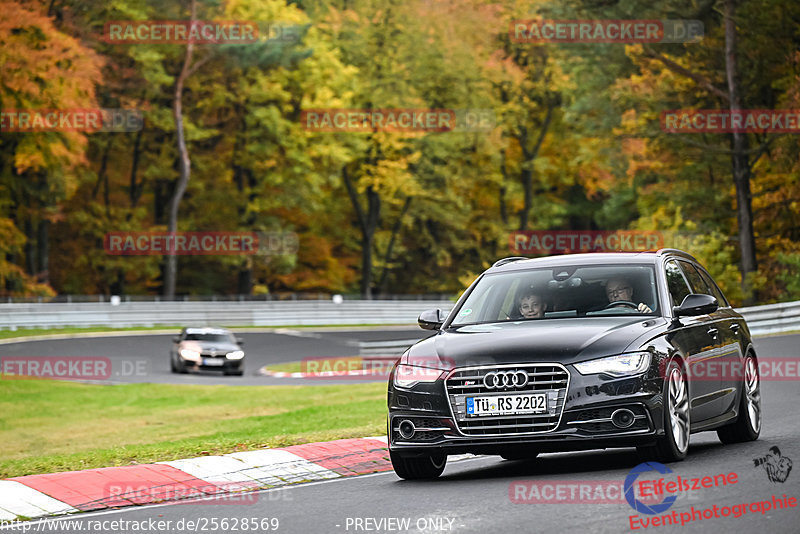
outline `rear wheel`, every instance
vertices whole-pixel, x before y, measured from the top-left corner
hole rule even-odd
[[[664,425],[665,435],[659,438],[654,446],[638,448],[640,454],[646,459],[654,459],[661,462],[670,462],[683,460],[687,456],[690,437],[690,407],[687,381],[682,366],[673,360],[667,368],[666,379],[664,387]]]
[[[760,382],[757,362],[753,356],[749,354],[745,360],[744,369],[743,390],[740,397],[739,412],[736,421],[717,430],[718,436],[721,442],[726,444],[758,440],[760,432],[762,415],[761,407]]]
[[[447,456],[444,454],[427,455],[418,457],[404,457],[390,450],[390,457],[394,471],[401,478],[408,480],[434,479],[440,476],[444,469],[446,464]]]

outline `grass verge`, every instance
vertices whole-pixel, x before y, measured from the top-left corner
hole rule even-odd
[[[309,387],[293,386],[241,386],[237,387],[157,384],[95,385],[47,380],[9,379],[0,381],[0,441],[4,447],[0,462],[0,478],[43,473],[135,464],[312,442],[385,433],[385,383],[373,383]]]

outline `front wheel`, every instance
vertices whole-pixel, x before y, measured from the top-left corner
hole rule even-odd
[[[760,389],[760,380],[757,362],[751,354],[745,359],[743,389],[740,399],[739,410],[736,421],[717,430],[720,441],[725,444],[735,443],[758,440],[760,433],[762,415]]]
[[[171,358],[171,372],[175,373],[184,374],[189,373],[185,365],[181,359],[178,357],[176,358]]]
[[[426,455],[417,457],[404,457],[390,450],[390,457],[393,468],[396,474],[401,478],[408,480],[413,480],[434,479],[440,476],[446,466],[447,455],[443,454]]]
[[[676,362],[672,361],[667,368],[666,379],[664,387],[664,425],[665,435],[659,438],[654,446],[639,448],[640,454],[647,459],[654,459],[660,462],[670,462],[683,460],[687,456],[690,437],[690,407],[687,381],[682,367]]]

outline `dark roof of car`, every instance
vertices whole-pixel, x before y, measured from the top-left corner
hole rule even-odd
[[[595,264],[626,264],[634,262],[639,263],[655,263],[657,257],[668,255],[681,256],[692,261],[696,261],[689,253],[675,249],[661,249],[657,251],[639,252],[578,253],[550,256],[538,258],[509,257],[497,261],[487,272],[502,272],[554,266],[561,266]]]

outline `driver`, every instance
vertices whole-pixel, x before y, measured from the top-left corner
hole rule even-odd
[[[606,292],[610,305],[609,307],[613,307],[614,303],[630,302],[632,304],[636,304],[633,301],[633,289],[629,281],[621,277],[616,277],[608,280],[606,287]],[[639,303],[635,308],[642,313],[652,313],[651,308],[644,303]]]

